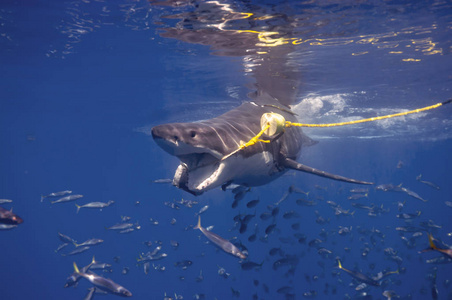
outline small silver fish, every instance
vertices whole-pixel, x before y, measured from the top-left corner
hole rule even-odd
[[[112,267],[112,265],[107,263],[104,263],[96,262],[94,263],[93,263],[89,269],[92,270],[110,270]]]
[[[357,200],[363,198],[367,198],[368,196],[368,194],[367,193],[363,194],[358,193],[354,194],[348,197],[347,199],[350,200]]]
[[[143,265],[144,273],[147,275],[149,273],[150,269],[150,262],[145,262]]]
[[[11,203],[13,201],[9,199],[0,199],[0,204],[9,203]]]
[[[353,193],[358,193],[365,194],[369,192],[369,189],[365,188],[353,188],[355,189],[351,189],[350,192]]]
[[[402,227],[398,227],[394,228],[398,231],[409,232],[416,232],[423,229],[420,229],[422,228],[411,226],[400,226]]]
[[[289,187],[289,192],[292,193],[305,194],[303,195],[309,196],[309,193],[311,192],[306,192],[292,185],[292,186]]]
[[[106,291],[113,294],[126,297],[131,297],[132,293],[125,288],[114,282],[110,279],[105,278],[98,275],[94,273],[89,273],[89,274],[81,272],[79,270],[75,262],[73,264],[75,273],[80,276],[88,280],[89,281],[98,288]]]
[[[212,242],[219,247],[224,251],[238,257],[242,259],[246,259],[246,255],[239,250],[236,246],[229,241],[212,232],[208,231],[204,228],[201,225],[201,218],[202,217],[198,216],[198,222],[194,229],[198,229]]]
[[[410,196],[419,200],[424,201],[422,202],[426,202],[428,201],[422,198],[416,193],[406,188],[402,188],[402,190]]]
[[[437,185],[431,182],[422,180],[421,179],[422,174],[420,174],[420,175],[416,177],[416,180],[420,181],[420,182],[425,184],[437,190],[440,190],[440,187]]]
[[[67,202],[72,201],[74,201],[78,199],[83,197],[83,195],[76,194],[78,195],[72,195],[66,196],[54,201],[51,201],[51,204]]]
[[[197,214],[195,214],[195,216],[200,215],[206,211],[209,207],[210,206],[206,205],[205,206],[201,208]]]
[[[408,220],[413,219],[419,216],[420,216],[421,212],[422,211],[417,211],[414,213],[403,213],[395,215],[398,216],[396,217],[401,219]]]
[[[62,256],[70,256],[74,255],[79,254],[86,251],[90,249],[90,247],[86,246],[85,247],[81,247],[77,248],[71,252],[66,254],[62,254]]]
[[[92,238],[80,244],[78,244],[74,241],[73,243],[76,248],[81,247],[87,246],[91,246],[99,244],[105,242],[102,239]]]
[[[0,230],[9,230],[17,227],[17,225],[13,224],[0,224]]]
[[[85,204],[81,206],[80,206],[76,204],[75,205],[77,208],[77,213],[79,213],[80,208],[98,208],[101,210],[104,208],[109,206],[115,203],[115,201],[111,200],[106,203],[102,202],[93,202]]]
[[[120,234],[123,234],[132,232],[136,229],[132,228],[129,228],[119,231]]]
[[[58,231],[59,239],[64,243],[72,243],[76,242],[76,241],[68,236],[63,234],[59,232]]]
[[[416,193],[408,189],[409,188],[402,187],[402,184],[396,186],[392,184],[383,184],[378,186],[377,185],[376,190],[386,191],[403,192],[404,192],[410,196],[419,200],[424,201],[422,202],[426,202],[428,201],[422,198]]]
[[[165,184],[169,184],[173,182],[173,180],[171,179],[157,179],[152,182],[154,183]]]
[[[68,243],[64,243],[58,246],[58,247],[55,251],[55,253],[57,253],[64,248],[70,244]]]
[[[116,224],[110,227],[105,227],[105,229],[110,230],[122,230],[133,227],[135,225],[131,223],[119,223],[117,224]]]

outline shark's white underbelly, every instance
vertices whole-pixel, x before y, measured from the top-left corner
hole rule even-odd
[[[237,184],[249,186],[257,186],[265,184],[273,180],[283,174],[276,166],[274,161],[273,156],[270,152],[260,152],[249,157],[245,157],[241,155],[234,155],[221,162],[219,167],[218,167],[216,176],[210,177],[196,187],[200,190],[208,190],[220,186],[226,182],[231,182]]]

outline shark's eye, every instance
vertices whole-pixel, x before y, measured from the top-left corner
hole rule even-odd
[[[193,139],[196,135],[196,132],[195,131],[191,131],[190,134]]]
[[[174,135],[176,136],[173,137],[175,141],[178,141],[178,136]]]

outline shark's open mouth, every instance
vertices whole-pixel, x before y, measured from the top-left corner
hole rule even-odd
[[[181,161],[181,163],[176,170],[173,180],[173,185],[193,194],[198,195],[204,191],[209,189],[213,184],[217,182],[224,168],[224,164],[220,160],[220,159],[208,153],[192,153],[178,156]]]
[[[216,151],[206,147],[190,145],[171,135],[165,138],[159,136],[153,132],[154,139],[160,147],[170,154],[179,158],[181,162],[176,171],[173,180],[173,185],[195,195],[201,194],[206,190],[212,189],[222,183],[217,184],[220,176],[225,165],[221,161],[223,155]]]

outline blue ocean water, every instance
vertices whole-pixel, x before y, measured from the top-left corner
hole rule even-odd
[[[348,200],[358,186],[291,171],[267,185],[251,188],[235,209],[231,207],[235,196],[229,191],[213,190],[197,197],[155,180],[172,178],[179,161],[158,148],[150,135],[150,127],[170,122],[187,122],[212,118],[240,105],[262,80],[282,81],[259,68],[275,62],[269,69],[288,71],[296,83],[296,102],[292,109],[304,123],[331,123],[395,113],[428,106],[451,98],[451,45],[452,5],[446,1],[376,1],[368,4],[354,1],[289,2],[285,1],[220,2],[214,1],[186,2],[110,1],[6,1],[0,3],[0,142],[0,197],[14,202],[0,205],[23,217],[24,223],[11,230],[2,231],[0,297],[4,299],[83,299],[91,285],[83,278],[76,288],[63,288],[75,261],[79,267],[88,265],[92,258],[112,265],[112,272],[95,271],[131,290],[135,299],[163,299],[165,295],[174,299],[233,299],[355,299],[386,299],[382,292],[392,290],[403,299],[452,299],[450,264],[427,262],[442,255],[438,252],[418,253],[428,247],[427,233],[431,232],[442,249],[451,244],[451,190],[450,181],[452,138],[452,107],[448,106],[400,118],[343,127],[303,130],[319,144],[303,149],[299,161],[322,170],[375,183],[363,199]],[[256,269],[242,270],[240,260],[215,248],[195,229],[198,211],[207,204],[209,208],[202,215],[203,226],[247,248],[249,260],[263,265]],[[84,196],[75,203],[116,201],[101,211],[82,208],[78,214],[74,202],[50,204],[58,198],[40,200],[41,196],[67,189]],[[380,272],[401,271],[384,278],[379,287],[369,286],[356,290],[359,283],[336,265],[339,257],[344,267],[374,277]],[[69,245],[57,253],[60,232],[80,242],[97,237],[105,241],[75,256],[64,256],[76,247]],[[159,246],[166,257],[152,262],[148,275],[136,259]],[[274,207],[291,185],[310,194],[292,194],[279,205],[279,214],[265,221],[260,216]],[[426,203],[405,193],[375,190],[381,184],[401,185],[422,197]],[[120,222],[127,215],[136,230],[124,234],[104,229]],[[233,217],[256,214],[242,235]],[[165,202],[174,203],[183,199],[199,202],[193,207],[170,208]],[[418,215],[409,221],[396,217],[402,213]],[[175,264],[187,260],[193,263],[184,270]],[[260,199],[256,208],[247,208],[247,202]],[[403,232],[395,228],[413,226],[414,232]],[[336,215],[335,205],[339,205],[347,213]],[[267,235],[265,229],[276,223],[275,229]],[[360,203],[370,208],[355,208],[352,203]],[[437,189],[420,180],[431,182],[441,188]],[[221,267],[229,276],[218,275]],[[296,211],[294,218],[284,213]],[[256,232],[257,241],[248,240]],[[119,296],[94,296],[107,299]],[[170,242],[180,243],[176,250]],[[196,280],[202,271],[203,281]],[[351,232],[341,233],[344,226]],[[267,61],[265,53],[273,53]],[[281,95],[291,94],[283,89]]]

